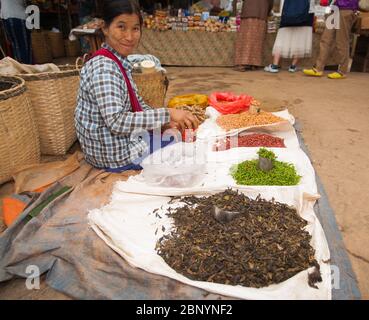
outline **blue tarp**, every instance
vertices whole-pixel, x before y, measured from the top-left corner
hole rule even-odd
[[[87,218],[88,210],[98,207],[109,200],[113,183],[124,176],[105,173],[89,168],[85,163],[80,170],[85,170],[86,174],[74,173],[65,180],[48,189],[26,210],[12,227],[6,230],[0,237],[0,282],[19,277],[27,277],[27,266],[36,264],[42,274],[47,273],[46,283],[54,289],[76,299],[215,299],[220,297],[199,289],[188,286],[171,279],[151,274],[129,266],[123,259],[103,242],[88,225]],[[356,279],[331,207],[327,195],[319,178],[316,176],[321,197],[315,207],[316,213],[324,229],[331,253],[331,264],[337,266],[340,273],[339,288],[332,291],[333,299],[361,299]],[[27,222],[28,213],[64,185],[71,185],[70,181],[74,181],[74,188],[53,201],[35,218]],[[296,129],[302,149],[309,155],[301,135],[301,128],[297,122]]]

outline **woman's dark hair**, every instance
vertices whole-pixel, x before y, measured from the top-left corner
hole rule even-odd
[[[125,14],[136,14],[139,18],[141,28],[143,24],[143,20],[138,2],[134,0],[105,0],[103,4],[102,14],[102,18],[105,22],[108,27],[112,23],[114,19],[120,15]]]

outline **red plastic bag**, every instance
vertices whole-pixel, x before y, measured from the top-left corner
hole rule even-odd
[[[248,110],[253,100],[253,97],[242,94],[237,96],[232,93],[226,92],[213,92],[209,97],[209,105],[216,109],[219,112],[223,114],[233,114]]]
[[[320,0],[320,6],[328,6],[330,1],[328,0]]]

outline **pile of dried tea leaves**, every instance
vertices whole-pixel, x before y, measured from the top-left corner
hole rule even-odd
[[[174,220],[174,226],[170,232],[159,239],[156,246],[156,250],[169,266],[179,273],[193,280],[259,288],[282,282],[290,278],[299,272],[315,266],[316,273],[320,275],[319,266],[314,257],[315,251],[310,245],[311,236],[303,229],[308,223],[297,214],[296,209],[274,201],[267,201],[258,197],[254,200],[247,197],[241,193],[229,189],[223,192],[207,197],[198,197],[192,196],[172,198],[171,202],[180,202],[186,204],[182,207],[169,209],[167,215]],[[215,211],[224,214],[228,212],[232,213],[232,219],[222,221],[215,218]],[[309,285],[312,286],[322,280],[319,276],[312,280],[310,276]]]

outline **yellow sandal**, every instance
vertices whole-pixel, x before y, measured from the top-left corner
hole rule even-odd
[[[343,79],[347,77],[343,74],[339,72],[334,72],[329,74],[328,73],[328,78],[331,79]]]
[[[323,74],[323,72],[319,71],[315,68],[311,68],[313,69],[305,69],[304,68],[303,73],[308,76],[321,77]]]

